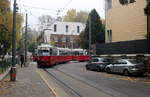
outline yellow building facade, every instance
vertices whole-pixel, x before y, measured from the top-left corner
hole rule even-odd
[[[120,4],[119,0],[106,0],[107,7],[106,12],[106,43],[111,42],[115,42],[126,41],[135,40],[144,39],[146,38],[147,30],[147,17],[144,12],[144,10],[147,4],[147,0],[135,0],[135,2],[133,3],[126,4],[124,5]]]

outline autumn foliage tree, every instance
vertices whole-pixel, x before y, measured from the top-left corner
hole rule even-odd
[[[84,11],[80,11],[78,12],[74,9],[70,9],[72,10],[68,10],[67,14],[63,17],[63,20],[69,22],[79,22],[86,23],[86,22],[88,18],[88,12]]]
[[[12,19],[11,18],[10,2],[7,0],[1,0],[0,3],[0,55],[4,55],[8,50],[11,46],[11,40],[10,42],[11,38],[11,32],[10,34],[11,30],[11,25],[10,24]]]
[[[11,47],[11,42],[12,26],[12,12],[10,8],[10,1],[8,0],[0,0],[0,55],[5,55],[7,52]],[[16,27],[17,45],[19,44],[20,38],[20,32],[22,24],[23,19],[21,15],[19,14],[17,14],[17,18],[16,21],[17,19]]]
[[[74,9],[70,9],[72,10],[68,10],[66,15],[64,17],[64,21],[73,21],[71,22],[75,21],[76,15],[76,10]]]

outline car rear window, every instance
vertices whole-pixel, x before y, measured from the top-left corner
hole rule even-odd
[[[135,60],[131,60],[133,59],[127,61],[132,62],[130,63],[135,64],[140,63]]]
[[[93,62],[98,62],[100,60],[96,59],[93,59]]]

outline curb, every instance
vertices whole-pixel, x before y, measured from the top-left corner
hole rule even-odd
[[[0,81],[4,79],[9,73],[11,69],[10,66],[7,71],[5,73],[1,74],[0,75]]]

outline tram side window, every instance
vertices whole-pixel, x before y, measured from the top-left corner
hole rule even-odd
[[[53,51],[51,47],[50,49],[50,53],[49,51],[50,55],[52,55],[52,51]]]
[[[79,52],[77,51],[75,51],[75,56],[78,56],[79,54]]]
[[[75,55],[75,53],[73,52],[69,52],[72,54],[70,55]]]
[[[79,55],[84,55],[83,52],[79,52]]]
[[[68,50],[67,55],[70,56],[71,54],[70,50],[69,52]]]
[[[67,52],[65,51],[63,51],[63,56],[66,56],[67,54]]]
[[[58,52],[57,51],[56,49],[53,49],[52,53],[54,53],[51,55],[56,56]]]
[[[60,50],[59,52],[60,56],[63,56],[64,54],[64,52]]]

